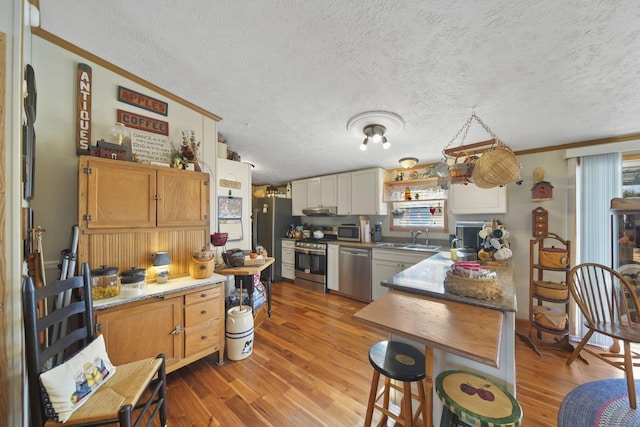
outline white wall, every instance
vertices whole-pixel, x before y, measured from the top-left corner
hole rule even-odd
[[[77,63],[84,63],[92,67],[92,128],[91,139],[93,144],[100,139],[108,140],[111,127],[116,121],[116,110],[120,109],[169,122],[169,137],[177,147],[181,141],[180,130],[195,130],[197,138],[203,142],[201,146],[202,156],[209,167],[203,167],[203,171],[211,173],[217,145],[217,135],[214,121],[187,107],[152,91],[107,69],[38,37],[33,37],[32,63],[35,69],[38,93],[37,119],[35,125],[37,138],[36,151],[35,197],[32,203],[36,224],[46,228],[43,245],[47,272],[47,281],[57,278],[57,266],[61,251],[69,247],[71,227],[78,222],[77,193],[76,115],[76,95]],[[117,91],[118,84],[168,103],[169,115],[163,116],[117,101]]]
[[[514,254],[512,261],[516,282],[516,292],[518,307],[516,318],[529,318],[529,246],[532,239],[532,211],[539,206],[548,211],[549,219],[549,226],[548,231],[556,234],[565,239],[571,240],[574,235],[574,216],[573,205],[576,199],[572,192],[573,184],[568,176],[570,172],[569,162],[564,159],[564,150],[558,150],[541,153],[517,156],[522,164],[522,185],[509,184],[507,213],[503,218],[511,234],[510,241],[512,250]],[[553,200],[535,202],[531,200],[531,189],[533,185],[533,170],[538,167],[545,169],[545,180],[553,184]]]

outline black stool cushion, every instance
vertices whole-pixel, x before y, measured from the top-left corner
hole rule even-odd
[[[369,360],[372,366],[382,374],[389,378],[405,382],[411,382],[423,380],[426,376],[425,371],[425,359],[423,354],[413,346],[401,342],[389,341],[380,341],[371,347],[369,353]]]

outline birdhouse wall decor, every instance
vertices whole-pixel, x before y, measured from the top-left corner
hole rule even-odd
[[[540,201],[549,200],[553,199],[553,185],[549,182],[544,180],[544,170],[541,168],[536,168],[534,171],[534,184],[531,189],[532,195],[532,201]]]

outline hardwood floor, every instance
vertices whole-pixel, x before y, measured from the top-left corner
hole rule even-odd
[[[169,423],[170,427],[187,426],[359,426],[363,425],[372,372],[367,356],[369,348],[376,341],[385,339],[386,335],[353,319],[352,315],[366,304],[332,294],[322,295],[297,288],[289,282],[273,283],[273,314],[255,330],[253,355],[241,361],[227,361],[221,366],[216,365],[213,356],[203,359],[168,375]],[[541,358],[521,340],[516,337],[517,398],[524,410],[523,427],[555,426],[560,403],[566,394],[580,384],[597,379],[624,377],[622,372],[600,361],[592,360],[590,366],[576,360],[570,367],[564,365],[568,352],[544,351]],[[517,329],[522,332],[528,331],[526,322],[518,322]]]

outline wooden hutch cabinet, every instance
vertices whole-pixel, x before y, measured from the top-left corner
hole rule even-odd
[[[155,273],[151,267],[154,252],[168,251],[172,259],[170,277],[188,276],[191,253],[210,246],[210,176],[206,173],[180,170],[119,160],[107,159],[80,155],[78,169],[78,222],[80,233],[78,248],[78,264],[87,261],[92,269],[102,265],[118,267],[121,271],[134,267],[147,269],[148,279],[155,280]]]
[[[143,294],[127,299],[116,297],[94,301],[95,317],[98,332],[104,336],[107,350],[113,363],[120,364],[164,353],[168,371],[172,371],[203,357],[218,352],[218,362],[224,358],[224,277],[218,275],[205,279],[193,279],[188,275],[192,254],[210,246],[210,176],[205,173],[89,156],[80,156],[78,167],[78,223],[80,232],[78,244],[78,265],[86,261],[92,270],[101,266],[112,266],[123,272],[134,267],[146,270],[147,289]],[[167,251],[171,259],[168,284],[156,284],[155,270],[152,266],[154,253]]]
[[[219,364],[223,360],[225,341],[223,282],[212,284],[210,280],[208,285],[150,297],[104,308],[97,304],[95,318],[97,332],[103,335],[110,359],[115,364],[122,364],[164,353],[168,373],[201,358],[217,352]]]
[[[206,225],[209,221],[209,175],[205,173],[179,170],[169,168],[87,156],[82,156],[79,165],[79,217],[87,229],[128,228],[140,228],[162,226],[183,226]]]

